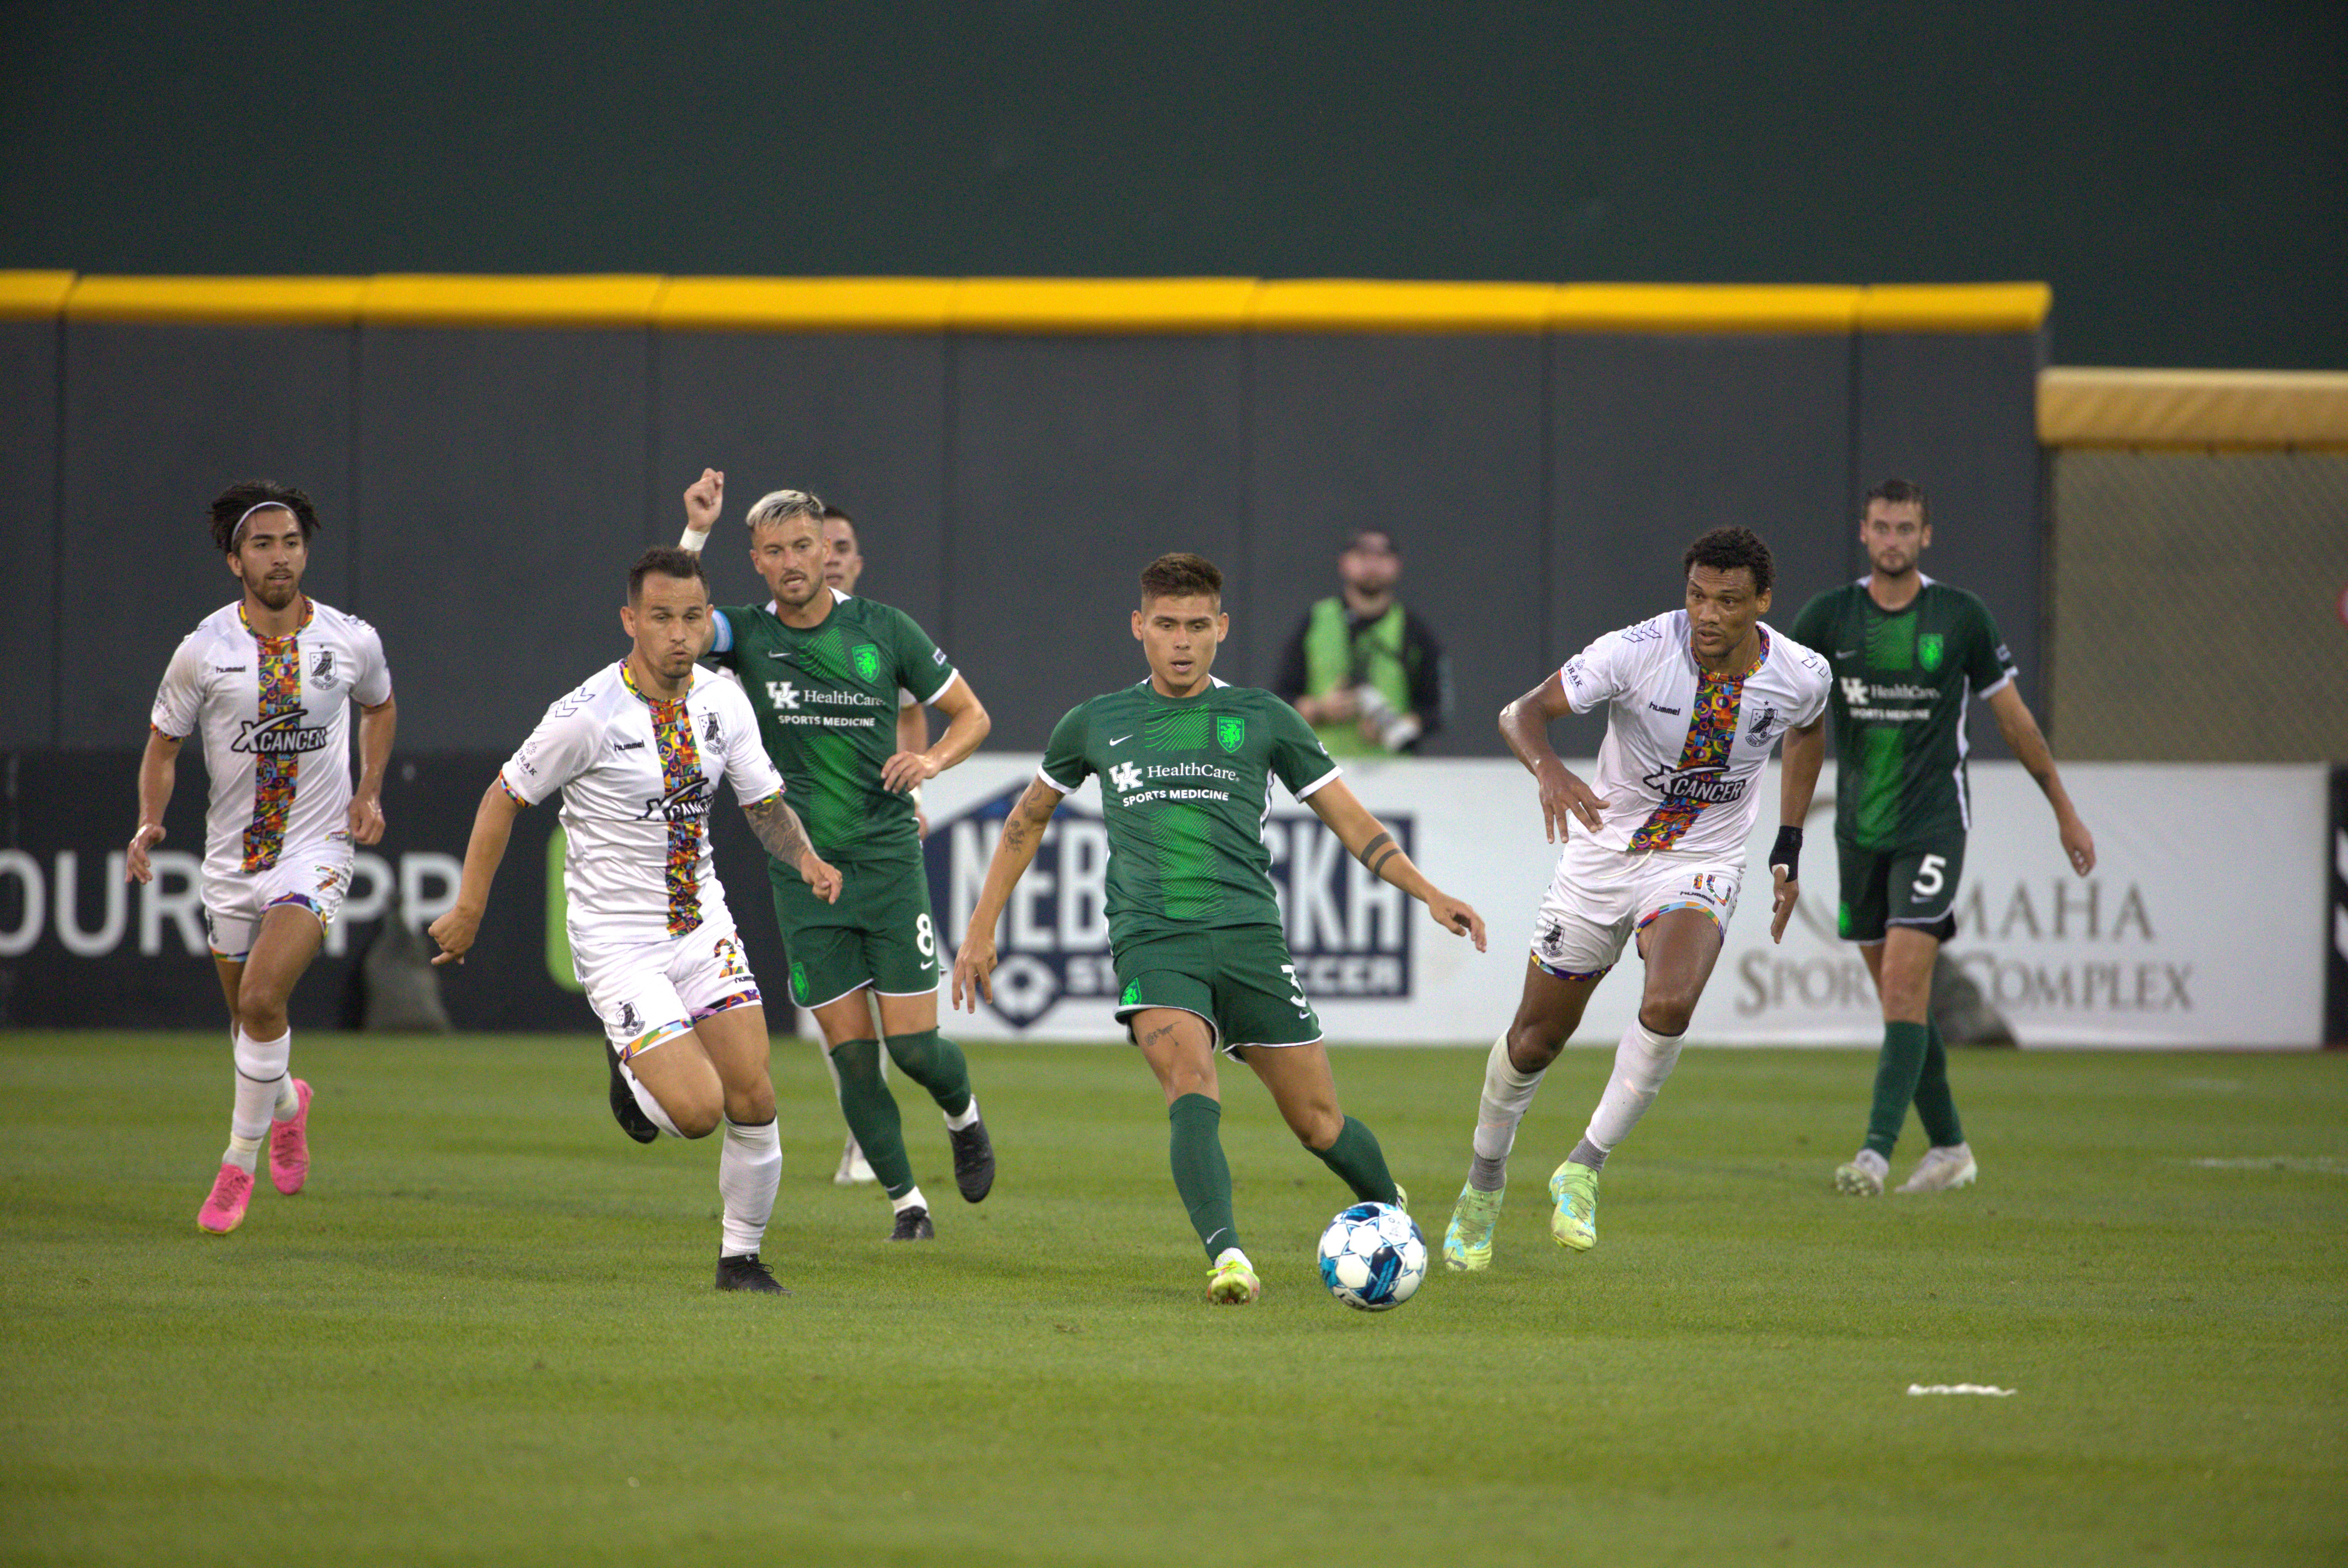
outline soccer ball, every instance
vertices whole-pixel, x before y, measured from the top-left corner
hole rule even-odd
[[[1364,1202],[1338,1212],[1323,1232],[1319,1244],[1318,1262],[1322,1280],[1339,1302],[1361,1311],[1386,1311],[1410,1299],[1425,1277],[1428,1256],[1423,1237],[1409,1215],[1395,1205]]]

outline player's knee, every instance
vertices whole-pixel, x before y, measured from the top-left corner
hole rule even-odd
[[[1679,1036],[1685,1033],[1692,1020],[1697,999],[1697,992],[1667,987],[1646,997],[1643,1002],[1638,1016],[1641,1026],[1656,1035]]]
[[[715,1131],[720,1123],[723,1102],[721,1096],[679,1095],[673,1100],[664,1099],[663,1106],[681,1135],[688,1139],[701,1139]]]
[[[737,1125],[762,1124],[776,1119],[777,1104],[771,1081],[758,1084],[729,1086],[724,1094],[725,1117]]]
[[[1567,1037],[1567,1030],[1549,1020],[1534,1019],[1513,1023],[1508,1035],[1508,1054],[1510,1063],[1519,1072],[1528,1073],[1542,1071],[1556,1059]]]
[[[257,1040],[273,1040],[282,1037],[290,1027],[287,1012],[288,998],[283,991],[249,985],[241,989],[237,1007],[238,1026],[248,1037]]]

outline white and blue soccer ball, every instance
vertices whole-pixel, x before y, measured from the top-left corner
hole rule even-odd
[[[1374,1312],[1390,1310],[1411,1298],[1424,1279],[1427,1264],[1427,1249],[1418,1228],[1402,1208],[1381,1202],[1362,1202],[1344,1210],[1330,1222],[1319,1243],[1318,1258],[1321,1279],[1338,1301],[1356,1309]]]

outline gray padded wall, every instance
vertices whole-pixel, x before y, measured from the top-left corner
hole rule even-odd
[[[1203,553],[1235,578],[1225,605],[1238,627],[1254,614],[1246,526],[1244,340],[1223,336],[964,337],[950,346],[950,480],[947,568],[955,589],[940,635],[996,719],[991,748],[1042,749],[1053,723],[1076,702],[1146,677],[1147,666],[1129,629],[1139,569],[1166,551]]]
[[[10,696],[0,706],[0,748],[51,746],[57,739],[56,696],[57,669],[57,568],[60,324],[52,320],[0,322],[0,406],[9,412],[0,428],[0,527],[14,583],[10,614],[0,617],[0,665],[10,672]]]
[[[511,749],[553,701],[627,647],[619,619],[628,566],[648,543],[675,540],[675,501],[654,521],[650,481],[650,335],[644,331],[555,331],[382,328],[361,333],[363,537],[358,569],[370,615],[382,628],[401,704],[399,747],[422,751]]]
[[[1925,573],[1977,593],[1986,602],[2020,668],[2017,688],[2044,724],[2048,718],[2044,628],[2045,542],[2041,451],[2036,439],[2036,377],[2043,362],[2043,336],[2009,334],[1867,335],[1857,339],[1855,498],[1886,477],[1901,477],[1924,486],[1935,539],[1921,561]],[[1977,756],[2007,756],[1994,723],[1978,717],[1971,727]]]
[[[1391,528],[1405,554],[1399,597],[1427,620],[1447,655],[1454,684],[1447,724],[1422,748],[1424,755],[1487,756],[1496,748],[1493,722],[1500,705],[1542,678],[1546,559],[1542,546],[1544,341],[1538,335],[1262,335],[1254,340],[1251,431],[1251,611],[1245,623],[1242,666],[1251,683],[1269,684],[1285,643],[1311,602],[1337,590],[1335,554],[1348,529],[1373,525]]]
[[[1841,335],[1591,335],[1551,337],[1551,451],[1548,660],[1555,666],[1607,630],[1682,605],[1682,554],[1695,537],[1715,526],[1737,523],[1756,530],[1770,545],[1777,576],[1768,622],[1787,628],[1810,595],[1849,575],[1839,517],[1847,511],[1850,443],[1850,339]],[[1554,733],[1568,751],[1592,755],[1603,734],[1602,720],[1594,716],[1563,720]]]
[[[354,564],[360,536],[352,490],[354,335],[345,329],[74,324],[66,330],[59,641],[61,745],[101,748],[142,745],[157,683],[174,645],[206,614],[239,598],[240,588],[209,538],[206,507],[232,481],[265,476],[304,489],[316,503],[321,521],[304,585],[320,601],[367,614],[355,595]]]
[[[681,491],[707,466],[727,474],[726,509],[708,562],[714,593],[720,603],[764,601],[765,587],[746,562],[742,517],[759,495],[779,487],[812,490],[855,518],[868,566],[859,592],[904,610],[937,637],[944,637],[945,341],[942,335],[812,335],[673,332],[655,335],[654,472],[655,531],[665,542],[682,524]]]

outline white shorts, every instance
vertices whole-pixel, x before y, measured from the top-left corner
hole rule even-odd
[[[327,840],[283,847],[274,866],[260,872],[203,878],[202,897],[211,951],[218,957],[241,962],[247,958],[266,911],[283,904],[299,905],[314,914],[323,928],[332,927],[350,883],[355,850],[346,833]]]
[[[762,998],[731,922],[706,922],[685,936],[647,943],[582,944],[573,933],[573,969],[610,1041],[624,1061],[690,1030],[697,1020],[736,1006],[762,1005]]]
[[[1616,963],[1632,934],[1665,912],[1690,907],[1705,913],[1725,934],[1735,907],[1744,865],[1666,851],[1629,853],[1601,848],[1586,837],[1570,839],[1537,916],[1530,952],[1542,967],[1560,978],[1585,979],[1601,975]]]

